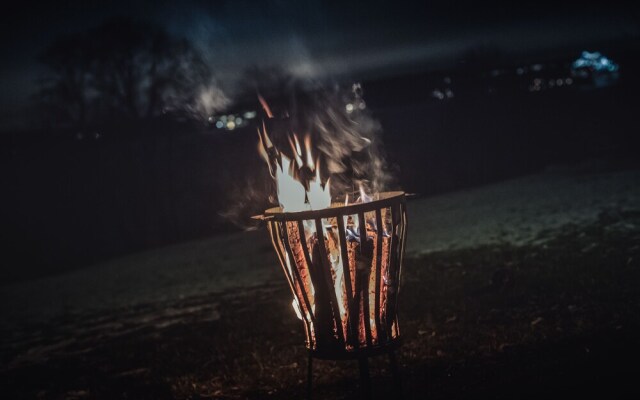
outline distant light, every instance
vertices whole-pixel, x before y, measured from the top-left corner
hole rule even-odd
[[[364,101],[360,101],[360,104],[359,102],[358,107],[360,110],[364,110],[366,107],[366,103]]]
[[[448,88],[445,90],[445,94],[447,98],[453,98],[454,96],[453,92]]]
[[[572,69],[576,69],[587,68],[591,69],[597,72],[615,72],[619,70],[619,66],[611,60],[604,56],[599,52],[593,52],[583,51],[578,59],[574,61],[572,65]]]
[[[347,112],[348,113],[352,113],[354,109],[354,108],[353,104],[349,103],[348,104],[347,103],[345,107]]]
[[[231,120],[227,122],[226,126],[228,130],[232,130],[235,129],[236,125],[234,121]]]
[[[361,97],[363,93],[362,87],[361,83],[357,82],[356,82],[352,84],[352,93],[357,97]]]
[[[236,126],[240,126],[241,125],[243,121],[242,118],[238,117],[236,117],[235,122]]]
[[[223,128],[225,124],[220,120],[218,121],[217,121],[215,125],[217,127],[215,128],[221,129]]]
[[[447,84],[451,84],[451,82],[452,82],[450,77],[447,76],[447,78],[446,76],[443,80],[443,82]]]
[[[243,115],[245,119],[252,119],[256,117],[256,112],[254,111],[249,111],[245,112],[244,115]]]
[[[227,118],[226,115],[224,115],[220,117],[220,121],[223,121],[221,122],[225,123],[227,122]]]
[[[533,81],[534,85],[538,86],[541,85],[542,81],[540,78],[535,78]]]
[[[564,83],[563,79],[560,79],[560,78],[556,80],[556,85],[558,86],[562,86]]]
[[[582,68],[575,70],[572,70],[572,74],[577,77],[582,78],[588,78],[589,74],[586,69]]]
[[[541,65],[543,64],[535,64],[531,66],[531,69],[534,71],[541,71],[543,66]]]
[[[100,139],[102,135],[98,132],[94,132],[94,139],[98,140],[99,139]]]
[[[227,120],[229,121],[233,121],[235,120],[235,116],[234,114],[230,114],[227,116]]]
[[[568,85],[571,85],[573,82],[572,78],[569,77],[565,79],[565,83]]]
[[[436,98],[441,100],[444,99],[445,96],[444,93],[437,89],[433,91],[432,92],[432,96]]]
[[[215,117],[211,116],[209,117],[208,118],[208,122],[211,123],[213,122],[214,118]]]

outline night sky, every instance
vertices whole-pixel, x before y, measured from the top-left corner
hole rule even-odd
[[[63,3],[35,4],[21,3],[18,11],[2,12],[0,62],[0,127],[5,128],[19,124],[15,116],[34,90],[42,70],[36,59],[51,40],[61,35],[87,30],[116,15],[154,22],[175,35],[186,37],[200,48],[223,82],[232,87],[236,72],[249,65],[281,65],[298,75],[306,76],[382,74],[399,71],[404,67],[420,65],[426,68],[447,68],[459,62],[460,52],[479,47],[490,47],[517,57],[530,57],[570,46],[579,46],[620,39],[639,38],[640,14],[626,1],[587,3],[574,1],[551,5],[536,2],[508,7],[487,3],[436,2],[431,5],[413,5],[401,2],[285,1],[191,1],[179,2],[157,1],[115,1],[111,2],[69,1]]]

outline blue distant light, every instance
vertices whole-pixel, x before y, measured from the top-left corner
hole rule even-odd
[[[575,69],[587,68],[591,69],[596,72],[614,72],[618,71],[619,67],[618,65],[603,55],[599,52],[593,52],[583,51],[580,58],[579,58],[572,63],[572,68]]]

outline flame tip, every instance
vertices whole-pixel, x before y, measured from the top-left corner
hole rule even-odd
[[[273,114],[268,104],[264,98],[258,93],[257,96],[260,103],[263,108],[263,109],[267,115],[268,118],[273,118]]]
[[[314,159],[311,147],[311,136],[308,132],[303,136],[304,152],[297,133],[292,133],[287,136],[294,157],[290,158],[276,149],[268,136],[265,122],[262,120],[262,130],[258,128],[259,143],[258,144],[259,152],[268,164],[272,176],[277,182],[278,201],[284,210],[290,212],[309,210],[317,210],[331,207],[330,178],[323,185],[319,157]],[[310,175],[303,171],[305,166],[315,175]],[[306,160],[302,161],[304,155]]]

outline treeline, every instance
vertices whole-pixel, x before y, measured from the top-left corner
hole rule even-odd
[[[45,68],[45,74],[38,81],[39,91],[34,95],[33,104],[36,109],[40,128],[80,128],[116,120],[129,122],[152,119],[167,113],[192,110],[200,105],[199,98],[205,95],[216,95],[210,92],[216,85],[214,74],[201,53],[187,39],[174,37],[161,28],[152,24],[124,18],[115,18],[96,28],[58,38],[40,55],[39,60]]]

